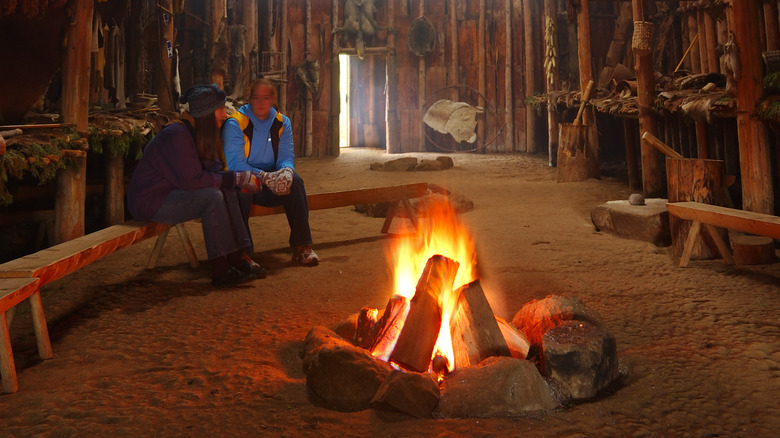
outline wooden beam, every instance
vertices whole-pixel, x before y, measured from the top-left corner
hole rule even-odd
[[[542,65],[538,58],[539,48],[540,46],[539,41],[544,40],[540,37],[538,17],[539,14],[536,0],[523,0],[524,53],[524,65],[525,95],[526,99],[532,96],[539,91],[539,85],[536,79],[537,75],[538,65]],[[540,123],[540,118],[535,109],[526,104],[525,118],[526,136],[526,151],[530,154],[536,153],[543,140],[541,137],[541,130],[537,129]]]
[[[639,130],[642,134],[646,132],[656,136],[658,131],[657,122],[654,117],[652,109],[655,98],[655,81],[653,67],[653,57],[652,52],[648,54],[635,54],[635,71],[637,78],[637,100],[639,111]],[[641,162],[643,185],[643,190],[645,197],[664,197],[664,186],[661,176],[660,157],[657,150],[649,144],[643,142],[641,146]],[[634,21],[645,21],[644,0],[632,0],[633,14]]]
[[[741,74],[737,82],[737,119],[743,204],[743,209],[763,213],[774,214],[773,180],[768,135],[765,125],[755,115],[756,104],[762,97],[762,67],[759,29],[754,19],[759,16],[761,5],[759,0],[742,0],[732,4],[734,19],[734,32],[736,43],[739,49],[739,60],[741,67]]]

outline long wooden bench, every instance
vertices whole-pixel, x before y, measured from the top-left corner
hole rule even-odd
[[[409,200],[427,195],[428,183],[414,183],[399,185],[312,194],[307,195],[309,211],[342,207],[359,204],[386,203],[393,203],[389,210],[382,228],[381,233],[388,232],[394,218],[398,216],[399,209],[403,209],[415,228],[417,227],[417,220],[414,208]],[[285,213],[281,207],[265,207],[253,205],[250,211],[250,216],[255,217]],[[167,232],[158,236],[148,267],[154,267],[157,259],[156,255],[162,248],[167,237]],[[181,237],[184,230],[179,230]]]
[[[708,233],[715,243],[718,250],[726,263],[733,264],[734,260],[728,245],[720,236],[715,227],[725,228],[773,238],[780,239],[780,217],[771,215],[695,202],[683,202],[667,203],[669,214],[682,219],[693,221],[688,233],[679,264],[680,267],[686,267],[690,261],[691,252],[702,225],[704,225]]]
[[[9,330],[16,305],[26,300],[30,303],[39,355],[42,359],[48,359],[53,356],[41,300],[39,288],[53,281],[63,277],[105,256],[141,241],[168,232],[170,226],[154,222],[129,221],[124,224],[115,225],[39,251],[0,265],[0,370],[3,393],[17,392],[18,386],[10,341]],[[195,256],[188,239],[181,238],[189,256]],[[180,224],[176,226],[182,236],[183,228]]]

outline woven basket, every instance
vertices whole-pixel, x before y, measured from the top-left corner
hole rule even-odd
[[[652,49],[653,32],[654,26],[652,22],[638,21],[634,21],[634,31],[632,41],[632,48],[635,54],[646,55],[651,53]]]
[[[773,50],[769,51],[763,52],[762,56],[766,65],[767,73],[771,73],[775,72],[780,71],[780,50]]]

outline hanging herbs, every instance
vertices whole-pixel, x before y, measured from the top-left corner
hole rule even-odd
[[[20,180],[29,175],[36,179],[39,185],[46,184],[55,178],[59,170],[65,168],[68,163],[62,159],[60,149],[52,144],[31,143],[7,149],[6,154],[0,156],[0,206],[7,206],[12,203],[13,197],[7,187],[9,177]]]
[[[90,151],[99,154],[110,153],[115,156],[127,157],[131,157],[136,160],[141,159],[143,146],[147,144],[153,134],[151,131],[145,136],[138,127],[134,127],[129,131],[122,130],[119,126],[113,125],[108,129],[100,129],[90,125],[89,132],[89,145]]]

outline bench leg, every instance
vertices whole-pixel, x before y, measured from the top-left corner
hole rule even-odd
[[[192,268],[196,269],[200,266],[194,249],[189,238],[183,223],[178,223],[176,227],[177,232],[187,255],[190,264]]]
[[[53,354],[48,331],[46,320],[43,309],[42,302],[39,289],[28,298],[31,308],[31,313],[33,321],[39,356],[43,360],[52,358]]]
[[[151,254],[149,261],[147,265],[147,269],[153,269],[156,265],[158,259],[161,252],[170,229],[169,228],[164,231],[158,236]]]
[[[416,231],[418,227],[418,222],[415,210],[411,203],[407,198],[403,198],[402,200],[394,202],[391,206],[389,210],[381,231],[384,235],[388,232],[393,219],[396,217],[399,207],[402,206],[406,212],[407,215],[411,223]]]
[[[715,226],[709,224],[705,224],[706,228],[716,245],[722,257],[727,264],[735,264],[735,263],[730,250],[727,244],[723,240],[718,230]]]
[[[693,247],[701,227],[701,222],[694,220],[689,230],[679,264],[680,267],[687,267],[689,262]]]
[[[0,377],[2,381],[2,389],[3,393],[13,393],[18,391],[18,384],[12,350],[6,315],[5,312],[0,312]]]
[[[389,209],[381,230],[381,234],[386,234],[389,230],[391,224],[396,215],[397,210],[399,201],[397,201],[392,203]]]

